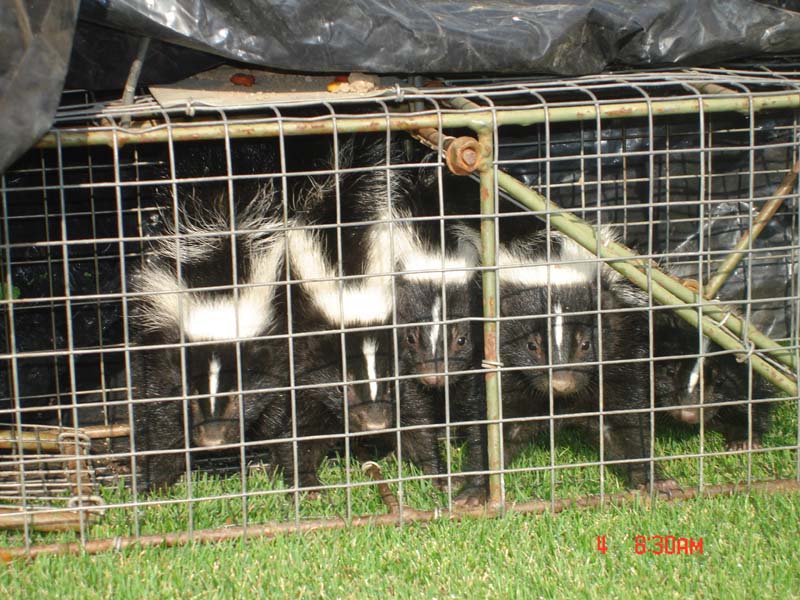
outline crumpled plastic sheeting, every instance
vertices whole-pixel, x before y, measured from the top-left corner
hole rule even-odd
[[[130,66],[136,57],[140,36],[101,26],[85,20],[80,20],[76,32],[66,82],[66,88],[93,90],[120,90],[124,87]],[[151,39],[139,79],[139,85],[146,85],[171,83],[217,66],[225,61],[220,57]]]
[[[85,0],[84,14],[96,22],[244,62],[297,71],[361,71],[387,73],[539,72],[572,75],[596,73],[612,63],[635,66],[670,64],[709,63],[757,54],[800,52],[800,14],[778,7],[795,3],[748,0],[638,0],[556,0],[532,2],[467,2],[460,0],[421,2],[406,0],[290,0],[275,2],[268,0]]]
[[[554,0],[539,2],[471,2],[459,0],[416,2],[405,0],[288,0],[277,3],[270,0],[83,0],[80,7],[81,25],[70,69],[69,86],[95,90],[122,86],[141,34],[153,39],[141,81],[145,84],[170,82],[214,66],[215,56],[291,71],[405,73],[551,73],[569,75],[596,73],[613,63],[634,66],[710,63],[757,54],[800,52],[800,0],[640,0]],[[22,6],[30,14],[31,40],[25,45],[16,9],[0,11],[0,123],[5,127],[0,147],[0,172],[48,128],[58,100],[75,29],[78,0],[14,0],[11,7]]]
[[[78,9],[79,0],[41,0],[37,2],[8,1],[0,12],[0,132],[0,173],[43,134],[48,130],[58,105],[68,64]]]

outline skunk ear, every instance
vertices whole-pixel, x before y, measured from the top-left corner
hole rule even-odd
[[[604,310],[618,308],[622,306],[619,299],[611,290],[607,289],[602,289],[600,296],[600,309]]]

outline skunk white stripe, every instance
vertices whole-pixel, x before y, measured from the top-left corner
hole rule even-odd
[[[687,394],[692,394],[700,379],[701,367],[702,358],[698,357],[690,375],[687,387]],[[707,353],[710,347],[710,339],[706,337],[703,337],[702,352],[703,354]]]
[[[223,300],[204,300],[190,299],[182,324],[185,336],[191,341],[212,340],[220,340],[255,337],[264,330],[267,325],[265,307],[261,301],[243,294],[237,304],[231,297]]]
[[[584,285],[592,282],[596,276],[595,266],[590,263],[585,265],[573,264],[568,265],[556,263],[535,264],[527,266],[517,266],[501,261],[499,265],[498,274],[503,283],[530,287],[552,285]]]
[[[215,415],[216,396],[218,392],[219,382],[220,362],[217,356],[213,355],[209,365],[209,392],[211,415]]]
[[[556,353],[560,356],[563,343],[563,319],[562,308],[560,304],[556,304],[554,307],[554,311],[555,317],[553,330],[555,341],[555,345]]]
[[[196,294],[182,281],[177,280],[175,272],[168,268],[151,263],[137,274],[133,281],[133,290],[149,295],[142,299],[143,312],[139,319],[145,329],[179,326],[190,340],[215,340],[257,336],[270,326],[275,318],[273,304],[276,287],[272,285],[252,285],[275,282],[283,259],[282,245],[279,236],[270,242],[263,240],[254,243],[253,256],[250,265],[250,281],[238,292],[238,302],[234,301],[233,293],[224,296],[209,298]]]
[[[701,360],[702,359],[698,358],[690,374],[687,387],[687,394],[692,394],[700,379],[700,374]]]
[[[315,305],[331,323],[338,325],[368,324],[387,319],[392,310],[391,277],[385,276],[366,277],[359,281],[347,281],[340,287],[340,282],[335,280],[336,274],[325,258],[317,235],[308,230],[295,230],[288,233],[293,279],[298,280],[312,279],[321,281],[302,282],[302,287],[307,291]],[[386,246],[377,241],[381,236],[380,232],[373,232],[373,239],[365,267],[365,274],[391,271],[391,264],[386,261]]]
[[[377,399],[378,388],[376,366],[376,359],[377,345],[375,340],[371,338],[368,338],[363,341],[362,347],[362,351],[366,361],[367,376],[369,380],[370,397],[373,402]]]
[[[549,237],[542,233],[515,242],[510,245],[500,245],[497,254],[498,275],[503,283],[523,286],[566,285],[579,285],[589,283],[596,280],[598,267],[602,269],[603,277],[610,281],[617,281],[622,277],[614,270],[609,267],[594,254],[559,232],[551,230]],[[455,226],[454,230],[464,243],[478,250],[481,242],[479,234],[470,228]],[[601,227],[595,231],[604,247],[615,240],[615,236],[609,227]],[[558,242],[558,247],[554,247],[548,264],[545,251],[548,245],[548,239],[552,242]]]
[[[436,296],[431,315],[433,324],[430,331],[431,351],[435,356],[438,339],[442,325],[439,323],[440,319],[441,301],[440,297]]]
[[[394,255],[397,263],[404,272],[404,278],[414,281],[423,282],[440,282],[443,278],[446,283],[466,284],[471,280],[474,274],[474,268],[477,264],[477,254],[469,244],[462,244],[457,254],[446,253],[442,254],[441,249],[432,249],[420,239],[409,223],[396,224],[393,230],[392,240]]]

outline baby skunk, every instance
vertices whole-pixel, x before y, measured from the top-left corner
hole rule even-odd
[[[645,412],[614,414],[612,412],[649,408],[649,369],[646,362],[629,362],[649,357],[648,323],[645,311],[607,312],[616,309],[646,305],[646,297],[614,271],[592,259],[592,255],[561,234],[551,233],[550,239],[539,236],[501,247],[498,255],[501,317],[515,317],[502,321],[500,327],[500,356],[504,367],[523,368],[502,373],[503,417],[509,419],[550,415],[550,391],[553,397],[553,416],[600,411],[602,393],[603,428],[599,416],[554,419],[556,432],[563,424],[581,425],[597,443],[601,431],[605,440],[605,460],[631,460],[617,465],[632,486],[644,485],[649,479],[650,437],[649,414]],[[535,436],[549,434],[549,420],[504,424],[505,456],[508,461]],[[670,488],[675,482],[661,481],[656,467],[656,485]],[[606,241],[610,235],[603,232],[600,236]],[[550,262],[546,255],[550,244]]]
[[[478,257],[474,247],[453,234],[463,226],[456,225],[445,234],[446,251],[442,252],[440,222],[434,220],[402,223],[395,227],[393,238],[399,269],[403,274],[397,281],[397,321],[408,326],[398,329],[401,374],[420,376],[401,380],[400,405],[400,425],[405,428],[401,434],[401,455],[420,466],[425,474],[446,473],[438,441],[446,436],[443,424],[485,419],[485,399],[483,379],[479,374],[461,372],[479,368],[483,349],[481,324],[473,319],[481,310],[480,288],[474,278]],[[485,470],[485,429],[478,425],[466,425],[455,430],[463,434],[467,442],[466,471]],[[476,504],[486,499],[486,476],[471,476],[455,499],[458,504]]]
[[[774,388],[755,372],[752,376],[752,394],[750,394],[748,364],[738,362],[736,354],[718,354],[701,358],[697,356],[698,334],[697,329],[671,321],[655,330],[655,356],[671,358],[654,362],[656,401],[659,406],[673,408],[667,412],[673,419],[689,425],[698,425],[702,419],[707,429],[722,432],[729,450],[747,449],[749,437],[748,416],[752,413],[752,448],[760,448],[763,436],[769,429],[773,404],[769,402],[748,402],[748,396],[755,400],[776,396]],[[723,350],[704,336],[701,354],[716,353]]]
[[[365,143],[362,138],[350,138],[339,145],[336,158],[332,152],[324,169],[338,168],[339,172],[312,179],[309,186],[293,200],[299,227],[288,232],[289,264],[292,285],[291,309],[294,337],[292,342],[295,367],[296,436],[331,436],[298,442],[298,484],[303,488],[319,486],[316,470],[324,455],[341,441],[345,433],[382,431],[393,425],[394,385],[388,378],[395,376],[393,344],[390,325],[393,306],[391,273],[390,232],[391,203],[402,196],[401,176],[380,168],[386,161],[386,143]],[[293,444],[284,444],[276,450],[277,460],[288,482],[294,481]],[[294,433],[288,425],[283,435],[290,436]]]
[[[167,235],[156,242],[146,263],[132,276],[130,289],[137,295],[131,318],[134,339],[139,348],[131,353],[134,394],[134,446],[138,461],[140,489],[148,490],[172,484],[185,469],[185,432],[189,433],[191,447],[212,447],[239,442],[241,428],[247,433],[266,410],[272,414],[261,426],[260,435],[276,436],[265,423],[284,422],[285,400],[282,395],[263,391],[281,384],[287,370],[286,340],[265,340],[260,337],[281,332],[286,318],[280,316],[283,304],[277,282],[282,270],[284,248],[282,227],[272,204],[273,192],[264,185],[254,197],[235,201],[233,217],[228,206],[228,195],[214,187],[193,186],[191,193],[182,197],[177,226],[167,224]]]

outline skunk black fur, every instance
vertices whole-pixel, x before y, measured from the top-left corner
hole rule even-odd
[[[393,306],[391,273],[393,266],[388,250],[393,204],[403,198],[403,175],[380,168],[386,164],[386,142],[371,143],[360,137],[345,139],[319,168],[338,171],[315,177],[292,199],[293,211],[301,228],[288,232],[289,264],[292,292],[293,347],[295,370],[296,433],[300,437],[328,435],[332,438],[297,442],[299,485],[306,488],[318,485],[316,470],[324,455],[341,442],[344,431],[365,433],[388,429],[393,424],[394,382],[385,378],[395,377],[393,344],[390,326]],[[276,452],[276,458],[291,485],[295,469],[292,444],[284,444]],[[286,421],[283,437],[292,436],[291,423]],[[342,354],[342,334],[345,348]]]
[[[655,330],[656,356],[672,358],[655,362],[655,379],[656,401],[659,406],[673,408],[667,413],[678,422],[697,426],[702,418],[707,429],[722,432],[728,449],[747,449],[749,439],[749,414],[752,420],[752,448],[761,447],[763,435],[769,430],[773,402],[747,402],[748,397],[758,400],[777,396],[775,389],[756,373],[752,373],[752,393],[750,393],[748,364],[738,362],[735,354],[717,354],[723,349],[703,337],[702,354],[709,353],[700,364],[697,330],[673,321]],[[701,367],[703,376],[701,385],[700,375]],[[719,403],[734,403],[720,406]]]
[[[605,312],[645,304],[638,291],[606,267],[590,261],[592,256],[559,234],[551,234],[550,264],[545,258],[547,241],[543,238],[502,248],[500,254],[501,316],[516,318],[502,321],[500,328],[500,353],[503,366],[525,368],[502,373],[503,418],[550,417],[550,390],[553,396],[552,416],[560,417],[576,413],[599,412],[601,392],[603,412],[639,410],[649,408],[649,368],[647,362],[632,362],[649,356],[646,312],[642,311]],[[595,443],[604,435],[606,460],[642,460],[618,465],[632,486],[641,485],[649,480],[650,416],[647,412],[604,414],[602,432],[599,416],[554,419],[555,432],[563,425],[577,425],[587,430]],[[505,458],[510,461],[518,451],[535,437],[549,434],[549,419],[504,425]],[[605,361],[625,361],[610,365]],[[602,361],[602,375],[598,365]],[[656,468],[656,482],[660,479]]]
[[[235,216],[231,219],[227,194],[214,186],[194,186],[178,197],[182,203],[177,226],[167,227],[167,236],[155,242],[146,263],[131,278],[131,289],[138,295],[131,315],[132,335],[138,347],[131,354],[134,406],[133,446],[137,454],[138,488],[147,490],[172,484],[187,467],[186,446],[214,448],[241,440],[240,431],[248,432],[268,409],[273,413],[269,420],[282,422],[286,407],[284,394],[264,391],[284,383],[288,365],[285,340],[264,340],[259,337],[280,333],[286,318],[279,316],[283,305],[280,286],[274,285],[283,269],[283,231],[273,215],[272,190],[262,185],[256,196],[235,202]],[[275,437],[278,431],[265,432],[263,423],[260,432]],[[230,234],[232,219],[238,233]],[[233,285],[240,285],[238,296],[234,295]]]
[[[442,283],[402,278],[398,286],[397,322],[411,324],[398,330],[401,375],[419,375],[417,379],[402,379],[400,395],[400,426],[413,428],[401,432],[401,455],[415,463],[427,474],[439,474],[446,471],[438,441],[447,436],[442,425],[448,422],[469,422],[485,419],[485,399],[483,379],[480,374],[468,373],[444,376],[444,373],[455,373],[479,368],[483,349],[481,323],[472,319],[481,309],[479,289],[471,274],[465,281],[445,283],[444,294],[447,310],[442,310]],[[452,429],[451,434],[461,433],[467,439],[466,471],[486,469],[485,427],[473,424]],[[469,478],[457,498],[458,503],[484,499],[486,494],[486,477],[474,476]],[[445,320],[456,320],[444,326],[440,322]],[[447,363],[445,367],[444,350],[447,346]]]
[[[427,475],[446,472],[439,441],[447,436],[443,425],[449,422],[474,422],[485,418],[485,399],[483,377],[476,373],[448,374],[479,369],[483,351],[482,325],[475,318],[481,314],[480,288],[477,282],[478,255],[474,242],[462,238],[474,234],[463,220],[449,218],[440,202],[438,180],[423,172],[414,178],[409,197],[409,210],[396,209],[401,220],[392,231],[397,268],[402,274],[397,280],[397,323],[405,326],[398,330],[401,375],[418,377],[402,379],[400,385],[401,456],[417,464]],[[449,430],[451,435],[462,434],[468,444],[464,471],[482,471],[486,468],[485,425],[470,424]],[[476,503],[486,497],[486,477],[480,475],[469,477],[456,499],[459,504]],[[443,192],[450,202],[451,178],[443,177]],[[458,204],[469,198],[461,195],[448,204]],[[477,207],[477,202],[472,202],[472,211]]]

